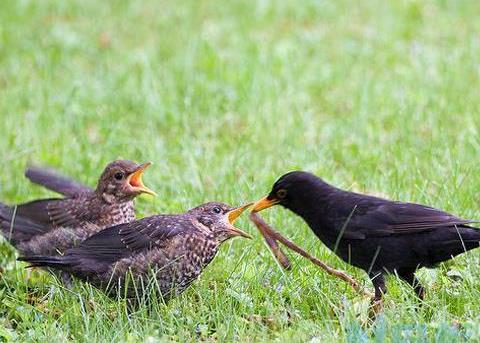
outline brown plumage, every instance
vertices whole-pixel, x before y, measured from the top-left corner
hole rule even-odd
[[[98,182],[96,189],[92,190],[67,179],[37,168],[33,173],[33,178],[50,188],[67,195],[63,198],[38,200],[14,206],[8,206],[0,203],[0,233],[17,248],[22,255],[41,254],[58,254],[73,246],[106,227],[131,221],[135,219],[133,199],[141,193],[155,194],[142,184],[141,175],[150,163],[139,165],[133,162],[125,160],[118,160],[107,165]]]
[[[141,295],[151,286],[166,300],[180,293],[194,281],[215,256],[220,245],[228,239],[236,236],[251,237],[232,225],[235,220],[250,204],[235,208],[221,203],[211,202],[199,206],[183,214],[173,215],[157,215],[108,228],[90,237],[77,247],[67,250],[64,256],[26,256],[19,259],[29,262],[31,266],[49,267],[66,272],[105,290],[112,296],[121,295],[131,299]]]

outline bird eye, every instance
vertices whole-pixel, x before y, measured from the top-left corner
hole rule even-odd
[[[287,190],[283,189],[281,189],[277,191],[276,195],[278,199],[284,199],[287,195]]]
[[[220,214],[222,211],[220,207],[214,207],[213,209],[213,213],[218,214]]]
[[[117,180],[122,180],[124,177],[124,173],[120,172],[118,172],[114,174],[114,178]]]

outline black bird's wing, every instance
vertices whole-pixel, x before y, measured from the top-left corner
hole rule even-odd
[[[353,207],[351,216],[345,222],[341,229],[344,231],[343,238],[348,239],[363,239],[373,237],[412,234],[450,227],[465,227],[475,222],[470,220],[461,219],[453,215],[437,209],[422,205],[412,203],[396,202],[392,202],[384,200],[379,201],[366,204],[359,202],[357,206]]]
[[[93,189],[60,174],[54,170],[40,167],[31,166],[27,168],[25,172],[25,176],[32,182],[45,187],[51,190],[56,192],[70,197],[74,197],[80,194],[93,192]]]
[[[67,251],[67,255],[80,259],[85,259],[96,260],[102,263],[113,263],[136,252],[150,249],[153,247],[160,247],[165,246],[172,237],[192,229],[193,225],[187,217],[179,215],[159,215],[145,218],[131,222],[110,227],[88,238],[77,247]]]

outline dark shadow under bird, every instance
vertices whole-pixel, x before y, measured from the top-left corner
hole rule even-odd
[[[36,182],[65,195],[64,198],[41,199],[14,206],[8,206],[0,203],[0,232],[22,255],[43,254],[58,254],[73,246],[106,227],[131,221],[135,219],[133,198],[142,193],[155,194],[142,184],[141,175],[150,163],[140,165],[126,160],[118,160],[107,165],[98,182],[96,189],[90,189],[64,177],[47,170],[36,168],[27,170],[27,176]]]
[[[342,190],[328,184],[316,176],[306,172],[296,171],[285,174],[276,181],[269,195],[257,202],[251,211],[257,212],[277,204],[282,206],[301,216],[320,240],[344,261],[362,269],[368,273],[375,288],[375,300],[380,300],[386,289],[384,273],[397,273],[399,277],[413,287],[417,295],[423,300],[425,290],[415,276],[415,271],[422,267],[433,267],[440,263],[479,246],[480,231],[470,225],[477,221],[462,219],[440,210],[419,204],[393,201]]]
[[[78,278],[106,291],[111,296],[124,296],[129,299],[141,298],[154,274],[155,288],[166,301],[172,297],[179,294],[195,280],[215,256],[221,244],[230,238],[237,236],[251,237],[232,225],[235,220],[250,204],[235,208],[222,203],[210,202],[199,206],[183,214],[173,215],[157,215],[108,228],[88,238],[77,247],[67,250],[64,256],[23,256],[20,260],[29,262],[31,267],[48,267],[69,273]]]

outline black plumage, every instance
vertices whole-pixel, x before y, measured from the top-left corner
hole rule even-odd
[[[297,171],[283,175],[277,180],[268,196],[256,203],[252,211],[260,211],[273,205],[278,204],[292,211],[303,218],[321,241],[346,262],[365,270],[371,278],[375,288],[375,298],[379,300],[386,291],[384,274],[396,272],[398,276],[412,286],[421,299],[424,295],[424,290],[414,274],[417,269],[423,267],[432,267],[457,255],[479,246],[480,230],[471,226],[475,221],[463,219],[437,209],[419,204],[393,201],[342,190],[332,186],[310,173]]]
[[[85,240],[77,247],[67,250],[64,256],[24,256],[19,259],[29,262],[31,266],[51,267],[68,273],[107,291],[110,296],[124,295],[128,298],[135,298],[142,295],[151,281],[156,282],[155,286],[165,300],[180,293],[194,281],[215,256],[221,243],[234,236],[250,237],[232,225],[235,220],[250,204],[236,208],[220,203],[213,202],[201,205],[183,214],[173,215],[156,215],[131,222],[107,228]],[[155,275],[152,281],[151,275]]]
[[[141,193],[155,194],[142,184],[141,175],[150,163],[139,165],[131,161],[119,160],[111,163],[106,167],[99,180],[95,191],[52,173],[43,171],[38,168],[27,173],[34,180],[67,196],[62,198],[41,199],[18,205],[12,206],[0,204],[0,233],[18,249],[22,255],[37,254],[58,254],[75,245],[97,232],[106,227],[135,220],[135,216],[133,199]]]

